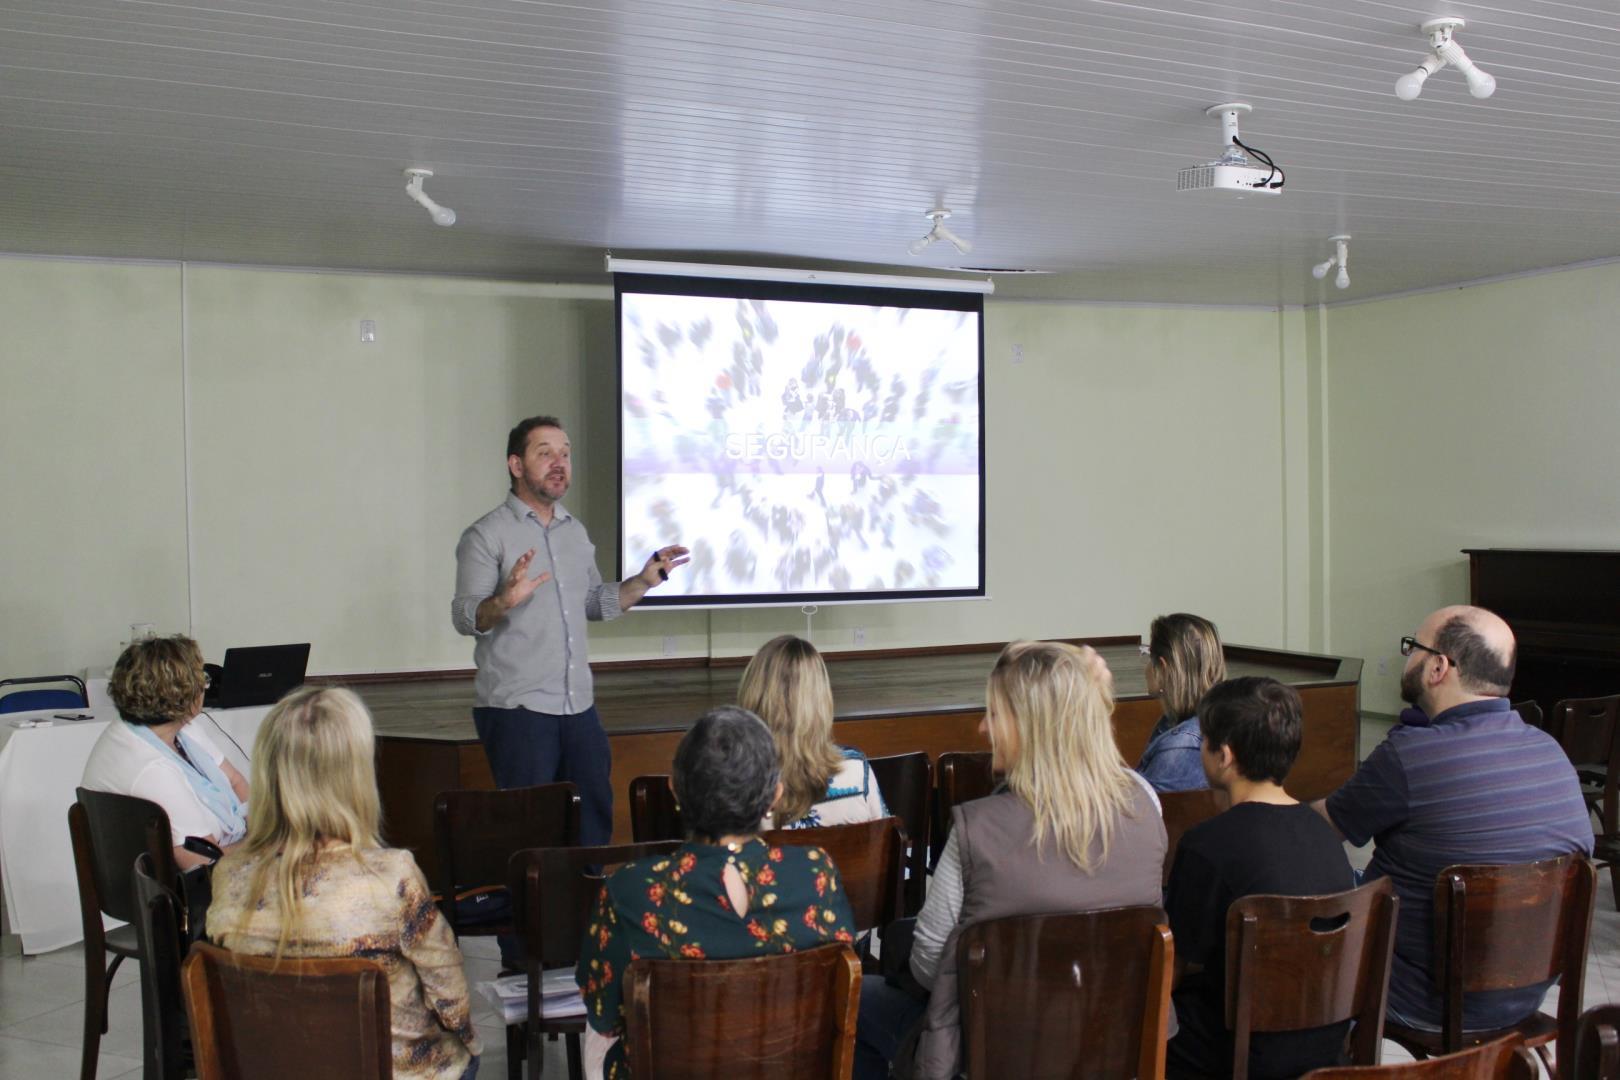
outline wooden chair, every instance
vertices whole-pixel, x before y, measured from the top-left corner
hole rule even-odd
[[[967,1078],[1087,1076],[1133,1077],[1155,1080],[1164,1076],[1173,966],[1173,942],[1164,912],[1154,905],[1074,913],[1014,916],[971,923],[960,935],[957,947],[963,1060]]]
[[[666,840],[685,840],[684,826],[671,784],[671,777],[666,774],[636,776],[630,783],[629,800],[633,839],[637,844]]]
[[[1354,1019],[1350,1046],[1352,1065],[1378,1064],[1394,938],[1397,902],[1390,879],[1382,878],[1345,893],[1311,897],[1257,895],[1240,898],[1228,908],[1226,923],[1226,973],[1225,1020],[1234,1037],[1233,1080],[1247,1080],[1252,1035],[1321,1027]]]
[[[1448,1055],[1399,1064],[1322,1068],[1306,1073],[1301,1080],[1536,1080],[1540,1075],[1535,1059],[1525,1047],[1521,1036],[1508,1035],[1494,1041]]]
[[[318,959],[273,958],[235,954],[206,943],[194,944],[183,968],[185,1000],[193,1034],[198,1080],[391,1080],[392,1060],[389,987],[384,969],[374,961],[353,957]]]
[[[439,851],[440,880],[435,883],[444,917],[457,937],[490,935],[512,932],[510,909],[503,918],[471,922],[458,910],[457,897],[484,894],[498,897],[506,892],[509,859],[515,851],[540,846],[571,846],[578,843],[579,799],[574,784],[565,782],[501,790],[452,790],[439,793],[434,804],[435,837]]]
[[[766,1080],[792,1076],[848,1080],[852,1074],[861,974],[860,965],[849,946],[830,945],[798,952],[735,960],[633,960],[625,976],[626,1046],[632,1073],[639,1080]]]
[[[906,876],[903,889],[903,915],[914,916],[921,908],[925,893],[928,852],[928,828],[934,769],[924,751],[868,759],[882,796],[891,813],[900,818],[906,833]]]
[[[1548,728],[1556,730],[1559,741],[1576,770],[1588,811],[1597,816],[1600,824],[1594,850],[1595,860],[1608,867],[1618,906],[1620,902],[1620,695],[1594,698],[1561,700],[1555,705]]]
[[[579,1040],[585,1028],[581,1017],[545,1019],[541,1009],[540,985],[542,969],[574,966],[578,961],[583,934],[605,877],[603,870],[626,862],[669,853],[681,845],[675,840],[618,846],[537,848],[515,852],[509,862],[509,887],[513,904],[514,926],[520,942],[529,989],[526,1018],[522,1025],[529,1080],[536,1080],[543,1071],[543,1038],[565,1037],[571,1080],[579,1080],[583,1076]]]
[[[995,784],[990,751],[974,752],[947,752],[939,755],[935,767],[936,779],[933,820],[930,835],[930,865],[936,864],[950,830],[952,809],[957,805],[992,794]]]
[[[141,954],[141,988],[143,1023],[144,1080],[180,1080],[187,1075],[192,1063],[182,984],[182,966],[187,950],[182,934],[183,906],[179,894],[154,874],[152,856],[144,851],[136,860],[133,872],[134,927]]]
[[[1526,700],[1512,703],[1512,708],[1526,725],[1543,730],[1548,730],[1545,715],[1539,703],[1531,698]]]
[[[1572,1068],[1565,1068],[1563,1076],[1577,1080],[1620,1080],[1620,1005],[1608,1004],[1595,1007],[1583,1013],[1579,1020],[1576,1041],[1576,1054]]]
[[[1438,1056],[1517,1032],[1547,1060],[1546,1045],[1556,1042],[1558,1062],[1574,1060],[1596,886],[1596,869],[1583,855],[1571,855],[1539,862],[1504,866],[1451,865],[1437,875],[1433,898],[1432,973],[1442,998],[1442,1031],[1436,1034],[1387,1023],[1385,1035],[1418,1057]],[[1557,1020],[1538,1011],[1511,1028],[1480,1032],[1463,1031],[1463,1006],[1466,993],[1532,986],[1557,977],[1560,984]]]
[[[775,846],[820,846],[832,859],[852,908],[857,930],[861,932],[886,926],[900,916],[905,853],[903,826],[898,818],[891,817],[867,822],[792,830],[775,830],[762,834],[766,843]]]
[[[137,918],[133,874],[136,856],[150,854],[155,879],[173,884],[178,878],[169,819],[162,807],[148,800],[80,788],[68,815],[80,904],[86,983],[80,1080],[95,1080],[100,1040],[107,1029],[107,997],[114,975],[124,958],[143,956],[134,924]],[[103,913],[128,924],[110,931],[104,928]],[[105,967],[108,952],[113,962]]]
[[[1189,791],[1160,793],[1159,798],[1168,840],[1163,869],[1162,884],[1167,886],[1177,848],[1182,837],[1189,829],[1217,815],[1226,808],[1222,796],[1209,788]]]

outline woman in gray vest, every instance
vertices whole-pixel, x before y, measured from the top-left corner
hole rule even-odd
[[[855,1077],[886,1077],[892,1060],[897,1074],[924,1080],[947,1080],[958,1072],[960,1039],[955,948],[961,929],[969,923],[1011,915],[1087,910],[1161,903],[1161,876],[1167,841],[1158,803],[1150,785],[1125,764],[1112,734],[1113,687],[1108,665],[1093,649],[1058,643],[1016,642],[1002,652],[987,682],[987,714],[980,727],[992,745],[994,770],[1005,775],[1004,791],[954,808],[952,826],[916,924],[909,970],[928,995],[926,1003],[894,986],[869,979],[863,989]],[[1063,1038],[1073,1033],[1030,1031],[1026,1038]]]

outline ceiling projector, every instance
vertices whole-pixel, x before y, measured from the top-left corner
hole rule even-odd
[[[1237,116],[1251,111],[1251,106],[1245,103],[1227,103],[1206,109],[1206,115],[1220,119],[1222,127],[1222,155],[1214,161],[1180,170],[1177,179],[1177,191],[1227,191],[1240,197],[1249,193],[1278,194],[1283,186],[1282,172],[1263,154],[1240,143]],[[1252,163],[1245,148],[1265,163],[1259,166]]]

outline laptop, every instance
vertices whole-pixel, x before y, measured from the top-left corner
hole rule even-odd
[[[311,643],[230,648],[226,650],[222,666],[205,698],[205,704],[213,707],[229,708],[270,705],[304,682]]]

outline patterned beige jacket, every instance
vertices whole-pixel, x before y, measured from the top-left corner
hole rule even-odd
[[[424,878],[409,851],[390,849],[353,850],[345,845],[325,849],[304,894],[296,938],[288,942],[283,955],[300,958],[358,956],[379,962],[387,973],[391,1005],[394,1073],[396,1080],[458,1080],[481,1048],[473,1028],[462,956],[448,927],[434,904]],[[278,935],[279,902],[273,894],[253,903],[248,894],[259,859],[234,852],[220,861],[213,876],[213,899],[207,915],[208,936],[225,949],[257,955],[273,955]]]

